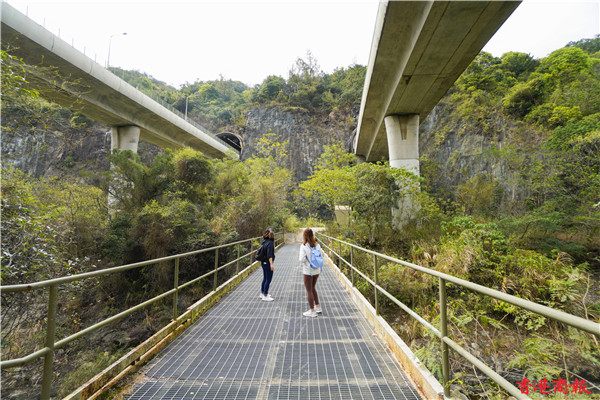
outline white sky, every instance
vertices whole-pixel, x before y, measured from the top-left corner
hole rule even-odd
[[[278,75],[286,78],[297,57],[304,57],[309,49],[327,74],[339,67],[347,67],[354,63],[367,65],[378,5],[378,0],[274,0],[268,1],[246,0],[55,0],[7,0],[11,5],[76,47],[101,64],[105,65],[110,44],[110,65],[146,73],[177,88],[183,83],[219,79],[220,75],[227,79],[238,80],[250,85],[259,84],[269,75]],[[573,41],[592,37],[600,32],[600,0],[525,0],[483,49],[498,57],[509,51],[519,51],[541,58]]]

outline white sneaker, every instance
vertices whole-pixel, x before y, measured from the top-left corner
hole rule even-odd
[[[315,306],[314,312],[315,311],[317,313],[322,313],[322,310],[320,306]]]
[[[274,301],[274,298],[269,295],[265,296],[261,299],[264,301]]]
[[[260,295],[260,299],[264,299],[265,296],[261,293]]]
[[[317,317],[317,312],[309,310],[303,313],[303,315],[307,317]]]

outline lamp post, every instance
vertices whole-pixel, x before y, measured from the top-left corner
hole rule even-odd
[[[188,105],[188,100],[189,96],[186,96],[185,112],[185,120],[187,121]]]
[[[111,44],[112,38],[115,36],[123,36],[128,34],[125,32],[122,33],[110,35],[109,39],[108,54],[107,58],[106,67],[107,69],[109,66],[110,56]]]

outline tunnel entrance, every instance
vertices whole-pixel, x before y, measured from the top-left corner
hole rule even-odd
[[[216,134],[217,138],[218,138],[232,147],[237,151],[241,153],[243,146],[243,141],[241,136],[237,134],[230,132],[223,132]]]

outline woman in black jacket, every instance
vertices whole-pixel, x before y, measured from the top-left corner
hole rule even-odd
[[[267,228],[263,235],[263,239],[261,244],[264,244],[266,252],[267,261],[261,261],[261,265],[263,270],[263,280],[261,286],[261,291],[260,298],[264,301],[272,301],[275,299],[268,294],[269,287],[273,276],[274,266],[275,253],[274,240],[274,233],[271,228]]]

